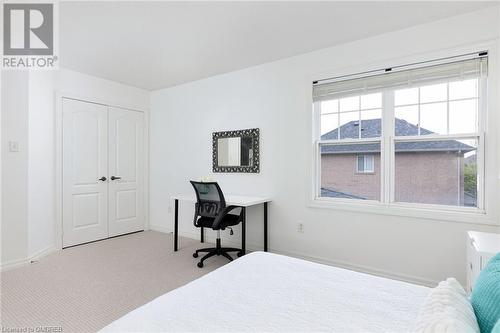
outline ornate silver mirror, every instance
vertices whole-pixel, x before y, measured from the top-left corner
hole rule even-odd
[[[259,128],[239,130],[232,131],[216,132],[212,133],[213,143],[213,172],[231,172],[254,173],[258,173],[260,169],[259,138]]]

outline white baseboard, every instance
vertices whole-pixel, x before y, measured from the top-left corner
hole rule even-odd
[[[425,278],[401,274],[379,269],[367,266],[354,264],[342,261],[333,260],[324,258],[304,255],[295,252],[275,250],[273,249],[271,252],[298,258],[318,263],[337,267],[359,272],[377,276],[425,286],[430,287],[436,287],[439,281],[430,280]]]
[[[149,230],[158,231],[158,232],[167,233],[171,233],[174,231],[171,229],[163,226],[155,225],[149,225]]]
[[[237,247],[238,249],[241,245],[240,238],[238,237],[234,240],[224,237],[223,240],[224,246]],[[178,236],[182,237],[199,240],[200,238],[200,232],[192,232],[180,231]],[[156,231],[164,233],[173,233],[172,229],[162,226],[154,225],[150,225],[150,230]],[[246,242],[246,250],[251,251],[257,251],[262,250],[262,247],[257,244]],[[205,233],[205,241],[209,243],[215,243],[216,237],[212,235]]]
[[[16,259],[18,260],[13,260],[5,262],[6,263],[1,263],[0,267],[0,271],[6,271],[20,267],[28,264],[28,263],[27,259]]]
[[[32,263],[39,260],[43,257],[47,255],[56,251],[56,250],[55,246],[51,245],[52,246],[46,247],[46,248],[36,252],[31,255],[27,258],[14,260],[3,263],[1,263],[0,267],[0,271],[6,271],[10,270],[31,264]]]
[[[275,253],[302,259],[323,264],[347,269],[359,272],[411,283],[430,287],[434,287],[440,282],[419,277],[401,274],[362,265],[358,265],[346,262],[328,259],[320,257],[304,255],[300,253],[295,252],[278,250],[270,248],[269,251]],[[179,232],[179,236],[194,239],[199,239],[199,233],[190,232],[186,232]],[[172,233],[173,231],[169,228],[159,226],[151,225],[149,229],[166,233]],[[261,246],[254,244],[247,244],[247,251],[260,251],[262,250]],[[239,242],[226,239],[224,239],[224,242],[231,246],[237,247],[241,245]],[[205,239],[209,242],[214,242],[216,238],[205,235]]]
[[[39,260],[45,256],[52,253],[56,251],[56,250],[55,246],[51,245],[51,246],[36,252],[30,256],[29,261],[30,263],[34,261],[38,261]]]

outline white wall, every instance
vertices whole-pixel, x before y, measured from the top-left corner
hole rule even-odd
[[[53,108],[54,92],[54,75],[50,72],[32,72],[29,78],[29,151],[28,162],[29,166],[28,185],[28,257],[53,246],[54,242],[54,169],[54,112]]]
[[[27,161],[28,151],[28,72],[1,71],[2,95],[1,113],[2,119],[2,148],[1,152],[2,160],[2,221],[1,226],[2,262],[16,258],[24,258],[27,254],[27,219],[28,165]],[[8,152],[8,141],[19,141],[20,152]]]
[[[62,69],[57,71],[12,72],[2,77],[2,124],[4,131],[2,139],[2,189],[3,193],[2,230],[2,268],[25,262],[30,258],[53,248],[55,243],[55,109],[54,103],[56,90],[79,98],[126,107],[147,110],[149,106],[149,93],[144,90],[68,70]],[[5,151],[7,142],[12,137],[22,137],[22,153],[9,153]]]
[[[150,155],[151,159],[150,219],[152,228],[166,231],[172,229],[172,203],[169,197],[175,193],[191,193],[188,180],[208,175],[220,182],[225,192],[253,195],[270,195],[274,198],[270,208],[270,249],[274,251],[306,257],[429,284],[452,275],[465,282],[465,230],[500,231],[497,226],[480,226],[475,224],[307,207],[307,197],[310,189],[311,149],[311,80],[341,73],[352,73],[382,63],[393,65],[405,59],[425,58],[429,54],[447,54],[443,50],[499,38],[499,12],[486,10],[378,36],[171,88],[155,91],[151,95]],[[211,174],[211,132],[216,131],[249,128],[261,128],[261,174]],[[262,230],[261,207],[248,211],[248,240],[250,247],[261,247]],[[197,238],[197,231],[192,225],[193,205],[181,202],[180,219],[180,234]],[[493,193],[499,194],[497,161],[489,161],[489,174],[493,174]],[[498,152],[498,139],[493,132],[490,137],[490,147]],[[500,128],[500,117],[492,116],[493,128]],[[304,223],[304,233],[297,233],[298,222]],[[239,232],[233,237],[224,237],[239,243]],[[498,221],[495,208],[490,207],[494,221]],[[497,80],[498,72],[492,74],[492,81]],[[499,55],[492,54],[494,64]]]

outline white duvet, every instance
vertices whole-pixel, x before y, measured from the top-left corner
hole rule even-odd
[[[429,292],[429,288],[279,255],[261,252],[254,252],[236,260],[184,286],[174,290],[131,312],[104,328],[103,332],[243,332],[310,332],[314,331],[331,332],[405,332],[412,329],[422,303]]]

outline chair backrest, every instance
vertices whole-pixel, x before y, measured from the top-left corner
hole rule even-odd
[[[222,210],[226,208],[226,202],[222,191],[220,187],[217,182],[200,182],[190,181],[195,191],[197,198],[197,211],[196,213],[198,216],[215,218]]]

